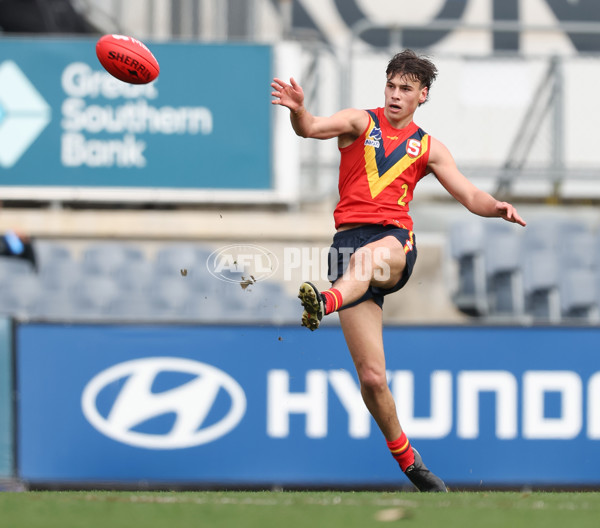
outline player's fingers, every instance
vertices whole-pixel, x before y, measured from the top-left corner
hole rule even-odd
[[[526,224],[525,222],[520,216],[517,212],[515,208],[508,204],[507,203],[507,207],[505,209],[505,217],[507,220],[520,225],[525,226]]]
[[[271,83],[271,86],[275,89],[279,91],[281,91],[285,89],[287,85],[286,84],[283,80],[282,82],[281,80],[276,78],[276,79],[273,80],[273,83]]]
[[[515,212],[515,213],[513,216],[515,222],[524,227],[526,226],[526,222]]]

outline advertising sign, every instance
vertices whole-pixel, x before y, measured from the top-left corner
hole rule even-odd
[[[103,482],[249,485],[354,486],[405,485],[409,483],[389,453],[382,436],[361,400],[360,389],[339,327],[325,327],[314,333],[295,327],[108,326],[24,324],[18,327],[18,476],[32,482]],[[389,381],[405,431],[428,465],[450,485],[489,486],[508,485],[600,485],[600,361],[596,357],[600,328],[530,328],[396,327],[385,330]]]
[[[161,72],[157,80],[147,85],[131,85],[111,77],[101,66],[95,54],[95,40],[79,38],[65,39],[22,39],[4,38],[0,43],[0,186],[20,186],[206,189],[272,189],[271,171],[270,96],[271,48],[259,45],[217,45],[190,43],[148,43],[160,64]]]
[[[12,341],[11,336],[12,330],[10,320],[4,319],[0,319],[0,478],[8,478],[13,476],[13,439],[14,435],[13,412],[13,392],[12,387],[13,383],[12,376],[13,371],[12,364]]]

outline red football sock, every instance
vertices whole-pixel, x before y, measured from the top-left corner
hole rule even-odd
[[[387,441],[388,448],[390,449],[392,455],[396,460],[400,466],[403,472],[411,465],[414,463],[414,454],[411,445],[404,432],[397,440],[391,442]]]
[[[342,296],[340,292],[336,288],[332,288],[321,292],[325,299],[325,315],[326,315],[338,310],[342,305]]]

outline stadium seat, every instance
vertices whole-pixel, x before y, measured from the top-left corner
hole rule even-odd
[[[113,274],[126,263],[138,263],[144,260],[144,253],[138,247],[125,243],[101,243],[94,244],[84,249],[82,256],[82,270],[85,275],[108,275]]]
[[[484,243],[484,225],[478,218],[467,221],[456,222],[451,226],[449,235],[450,253],[456,264],[458,277],[456,290],[452,296],[455,304],[462,312],[474,316],[482,316],[488,313],[488,306],[486,276],[483,251]]]
[[[271,305],[272,309],[269,321],[274,324],[300,324],[302,309],[301,305],[298,299],[294,297],[285,297],[278,300],[275,304]]]
[[[239,284],[224,282],[217,297],[221,304],[223,322],[232,323],[244,323],[248,322],[259,321],[261,318],[258,308],[258,303],[259,299],[255,296],[255,291],[253,286],[243,289]]]
[[[563,320],[576,320],[594,323],[598,322],[599,312],[596,273],[591,269],[563,269],[561,272],[560,291],[561,309]]]
[[[153,318],[166,319],[176,319],[186,313],[186,302],[190,294],[187,282],[179,273],[178,276],[168,277],[162,277],[154,282],[148,296],[149,304],[148,302],[149,313]]]
[[[524,245],[528,250],[545,249],[552,249],[556,250],[573,236],[577,234],[586,233],[590,232],[588,227],[584,222],[577,220],[552,217],[538,218],[529,222],[523,234],[524,241]]]
[[[225,306],[220,301],[217,297],[192,294],[186,299],[183,310],[186,320],[201,323],[219,324],[225,322],[227,318]]]
[[[155,276],[154,262],[146,259],[138,261],[127,261],[113,271],[114,278],[119,288],[123,292],[129,292],[150,291],[152,285],[154,281],[161,278],[161,276]]]
[[[575,232],[565,238],[562,243],[558,245],[557,251],[559,262],[560,270],[573,269],[591,270],[596,265],[595,236],[589,231]]]
[[[74,285],[78,282],[82,274],[79,262],[66,258],[64,259],[56,259],[47,261],[41,264],[39,272],[40,279],[43,289],[57,291],[59,290],[69,292]]]
[[[194,292],[200,295],[211,295],[223,288],[225,283],[221,278],[210,273],[204,262],[190,269],[187,269],[186,280],[190,289]]]
[[[107,319],[116,321],[139,322],[151,322],[160,320],[160,314],[153,313],[151,306],[151,300],[143,289],[137,289],[133,290],[120,290],[115,298],[111,301],[107,307],[106,314]]]
[[[77,315],[77,309],[74,302],[72,294],[68,291],[64,290],[46,290],[42,288],[40,294],[35,303],[31,308],[31,316],[34,317],[52,321],[56,320],[61,321],[67,321],[74,320]]]
[[[101,276],[87,276],[83,275],[73,288],[73,303],[76,309],[76,314],[77,318],[85,317],[87,318],[96,316],[101,317],[106,316],[109,312],[111,304],[117,297],[119,293],[118,285],[112,278]]]
[[[531,316],[535,321],[556,323],[560,321],[561,313],[559,291],[558,262],[556,252],[551,249],[535,249],[527,250],[523,260],[523,285],[525,296],[525,312]]]
[[[521,238],[512,231],[493,231],[486,234],[484,254],[486,268],[488,303],[490,316],[515,317],[521,317],[524,313],[524,297],[521,264]]]
[[[17,274],[11,278],[11,280],[3,283],[0,287],[0,314],[22,317],[31,317],[34,313],[34,307],[40,295],[40,282],[38,276],[34,274]]]
[[[73,257],[70,249],[65,245],[61,243],[53,241],[42,240],[37,240],[33,242],[34,250],[39,267],[41,268],[55,262],[71,260]]]
[[[594,268],[600,271],[600,225],[593,235],[594,239],[593,246],[593,254]]]
[[[302,311],[300,303],[297,297],[289,295],[280,283],[272,280],[259,281],[248,288],[247,305],[247,309],[252,311],[256,320],[263,323],[286,324],[294,323],[299,321]]]
[[[0,257],[0,282],[11,281],[15,276],[33,274],[35,270],[30,262],[22,259],[11,257]]]
[[[170,276],[179,276],[184,269],[190,276],[198,271],[206,267],[206,262],[204,256],[206,251],[194,244],[169,244],[159,248],[155,257],[156,269],[157,273]]]

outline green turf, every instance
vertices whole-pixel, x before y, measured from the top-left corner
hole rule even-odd
[[[0,493],[0,526],[8,528],[56,527],[61,528],[160,528],[190,527],[322,528],[367,528],[375,526],[438,527],[450,528],[491,527],[563,528],[567,526],[582,528],[600,526],[600,492],[575,493],[527,492],[456,492],[445,494],[370,492],[113,492],[79,491],[75,492],[40,492]]]

